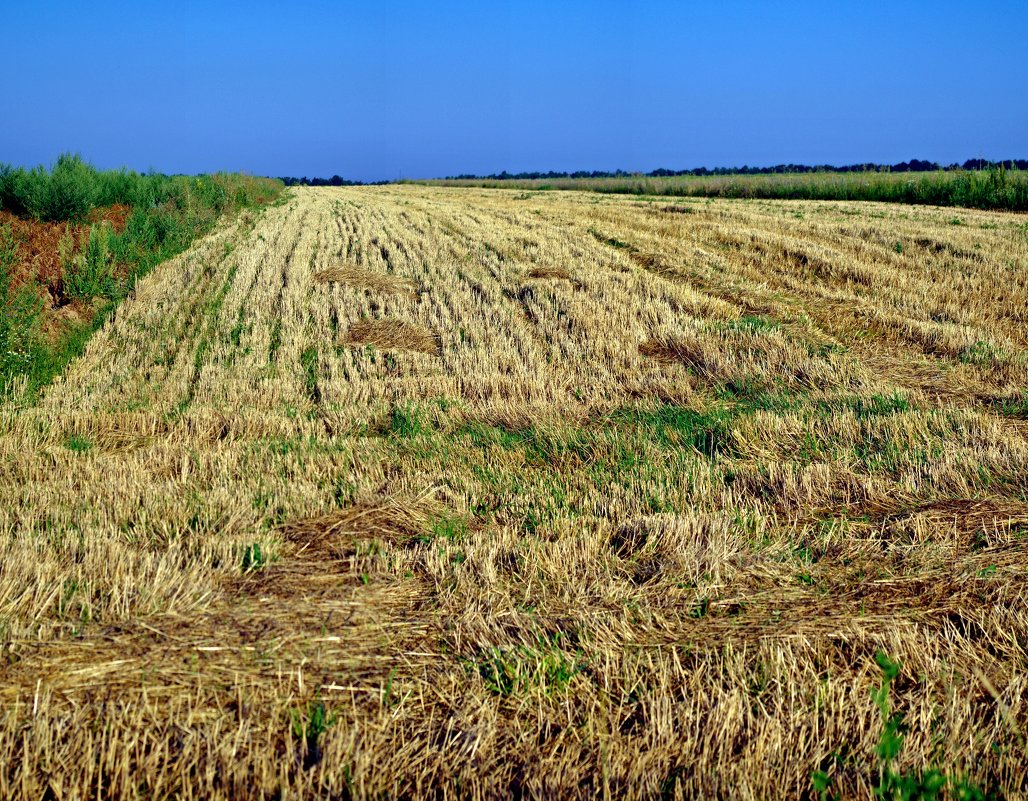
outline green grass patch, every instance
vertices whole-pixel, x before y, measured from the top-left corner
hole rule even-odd
[[[890,395],[874,394],[866,398],[855,396],[849,396],[827,400],[822,400],[817,403],[816,408],[820,413],[827,416],[843,412],[851,412],[861,419],[865,419],[902,413],[910,411],[911,407],[908,400],[897,392]]]
[[[1023,419],[1028,419],[1028,393],[1018,398],[1016,397],[997,400],[994,404],[1000,413],[1005,416]]]
[[[692,448],[705,456],[732,455],[735,451],[731,434],[731,423],[736,413],[724,407],[713,408],[702,412],[678,405],[664,403],[650,410],[642,409],[624,408],[615,412],[609,419],[616,424],[634,427],[644,432],[648,438],[667,449]]]
[[[83,454],[89,452],[92,448],[92,443],[88,438],[78,435],[72,435],[66,440],[65,445],[68,449],[76,453]]]
[[[466,440],[476,447],[484,449],[498,447],[507,450],[523,449],[526,463],[532,466],[544,466],[564,462],[570,458],[576,458],[581,461],[588,461],[591,456],[591,446],[593,439],[588,431],[578,427],[556,428],[528,426],[516,429],[490,424],[480,421],[470,421],[454,430],[453,437]]]
[[[534,647],[520,646],[505,649],[493,648],[481,653],[472,666],[482,679],[487,690],[499,696],[512,696],[538,689],[548,695],[566,691],[574,677],[584,668],[576,658],[568,657],[561,649],[563,638],[560,634],[552,637],[540,637]]]
[[[990,367],[1001,363],[1006,360],[1007,354],[1003,350],[988,342],[980,340],[962,350],[959,355],[959,361],[966,364],[970,364],[981,367]]]
[[[466,538],[470,530],[468,519],[461,516],[453,515],[441,515],[431,519],[429,523],[429,530],[416,538],[422,542],[432,542],[438,540],[443,540],[451,542],[460,542]]]
[[[754,315],[747,315],[738,319],[719,324],[717,327],[722,330],[744,333],[772,332],[780,329],[780,325],[776,322],[765,317]]]
[[[739,413],[753,413],[760,411],[783,413],[801,408],[804,402],[804,395],[788,390],[768,387],[766,383],[759,380],[742,378],[730,380],[715,389],[715,397],[723,403],[730,404],[733,410]]]
[[[428,435],[434,432],[434,427],[424,411],[413,404],[405,404],[394,407],[390,414],[387,426],[387,433],[394,438],[402,440],[409,440]]]

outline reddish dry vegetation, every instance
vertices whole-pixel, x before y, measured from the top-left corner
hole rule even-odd
[[[0,210],[0,226],[9,224],[17,244],[18,260],[15,270],[14,284],[18,285],[28,278],[34,278],[46,290],[52,305],[59,306],[65,301],[62,270],[58,247],[60,241],[67,233],[73,237],[77,249],[83,247],[88,237],[90,226],[102,222],[109,222],[117,234],[124,230],[132,208],[124,204],[117,204],[110,207],[95,209],[85,223],[45,222],[20,218],[6,211]]]

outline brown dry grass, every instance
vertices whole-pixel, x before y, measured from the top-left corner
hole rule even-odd
[[[441,352],[441,338],[425,326],[394,319],[360,321],[351,326],[342,342],[346,345],[370,345],[387,350],[396,349],[419,352],[438,356]]]
[[[300,190],[249,227],[225,228],[147,277],[64,377],[38,401],[14,398],[0,412],[0,798],[472,797],[812,797],[811,771],[827,771],[838,797],[870,797],[879,776],[878,651],[903,664],[891,697],[907,728],[896,770],[910,777],[932,765],[1015,799],[1026,787],[1028,712],[1028,362],[1028,238],[1018,215],[846,203],[709,202],[673,214],[643,200],[545,193],[526,205],[516,193],[410,187]],[[312,280],[343,262],[350,277],[311,296]],[[574,280],[524,281],[545,264],[561,265]],[[390,292],[366,274],[429,290]],[[420,349],[438,358],[379,351]],[[352,338],[375,348],[336,346]]]
[[[565,268],[553,266],[537,266],[528,270],[526,277],[532,279],[552,279],[571,280],[571,275]]]
[[[316,283],[342,283],[354,288],[386,293],[417,294],[419,286],[417,281],[390,274],[371,271],[354,264],[337,264],[314,274],[313,279]]]

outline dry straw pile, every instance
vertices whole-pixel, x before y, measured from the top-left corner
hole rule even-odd
[[[387,350],[404,350],[425,353],[439,356],[441,351],[441,338],[425,326],[392,319],[362,321],[355,323],[348,331],[342,343],[348,345],[370,345]]]
[[[838,797],[871,797],[875,788],[945,773],[951,798],[971,787],[1017,796],[1028,783],[1028,593],[1028,233],[1018,215],[846,203],[683,201],[676,207],[621,197],[408,187],[298,190],[250,226],[225,228],[148,276],[65,376],[37,402],[14,398],[0,409],[0,798],[597,797],[813,797],[824,785]],[[897,731],[904,738],[894,758],[883,758],[882,735]]]
[[[320,284],[333,283],[341,283],[351,287],[383,293],[417,294],[419,286],[417,281],[390,274],[365,269],[355,264],[338,264],[315,273],[313,277],[315,282]]]

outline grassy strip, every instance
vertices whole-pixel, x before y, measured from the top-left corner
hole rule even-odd
[[[14,386],[24,381],[32,394],[51,382],[84,348],[91,334],[100,327],[112,310],[132,291],[137,281],[155,266],[183,251],[196,239],[212,230],[220,216],[270,203],[283,189],[281,182],[268,179],[223,174],[192,177],[137,174],[129,171],[99,171],[72,156],[62,156],[52,169],[16,170],[0,165],[0,203],[9,211],[41,220],[81,221],[96,207],[128,202],[133,208],[123,231],[117,234],[108,224],[91,225],[87,239],[77,252],[72,236],[62,240],[60,251],[65,291],[69,299],[81,301],[89,319],[63,327],[57,334],[47,337],[42,333],[46,312],[43,291],[32,275],[17,277],[17,243],[8,226],[0,226],[0,397],[10,394]]]
[[[945,171],[918,173],[869,172],[865,173],[795,173],[756,175],[587,178],[507,180],[453,179],[417,182],[431,185],[538,190],[581,190],[617,194],[733,198],[827,200],[856,200],[963,207],[985,209],[1028,210],[1028,172],[998,167],[980,171]]]

